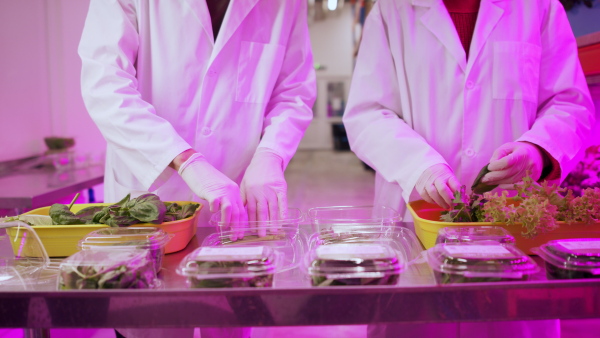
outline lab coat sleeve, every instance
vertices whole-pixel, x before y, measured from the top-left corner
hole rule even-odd
[[[386,181],[399,183],[403,197],[407,202],[418,179],[425,169],[438,163],[447,164],[444,158],[434,149],[409,125],[402,118],[402,103],[399,99],[399,79],[404,71],[395,67],[403,63],[400,59],[394,62],[394,58],[402,58],[401,54],[392,56],[389,44],[386,26],[381,14],[381,3],[377,2],[367,17],[353,78],[347,107],[343,119],[351,148],[359,158],[377,171]]]
[[[307,1],[294,1],[295,6],[293,10],[294,16],[284,19],[294,23],[288,39],[282,66],[269,101],[266,107],[262,136],[258,148],[266,148],[282,157],[284,169],[293,156],[313,116],[312,107],[316,97],[316,83],[313,59],[306,18],[307,14]]]
[[[561,182],[575,166],[579,159],[577,155],[583,147],[587,147],[591,129],[595,124],[594,107],[578,57],[576,41],[574,37],[562,5],[556,0],[540,1],[548,5],[541,21],[541,53],[537,117],[530,130],[517,140],[526,141],[536,144],[541,147],[560,164]]]
[[[167,180],[175,171],[168,167],[173,158],[190,147],[178,134],[169,122],[156,115],[154,107],[143,99],[138,89],[135,66],[139,41],[134,1],[122,0],[115,1],[91,0],[89,9],[78,50],[82,63],[81,87],[85,106],[107,141],[112,147],[120,159],[147,190],[154,190]]]

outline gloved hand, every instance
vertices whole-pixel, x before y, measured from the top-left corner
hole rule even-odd
[[[283,172],[283,161],[281,157],[268,150],[264,149],[258,149],[254,156],[244,175],[241,185],[242,198],[248,212],[248,219],[250,222],[259,221],[274,221],[282,219],[287,216],[287,186]],[[267,229],[263,227],[258,229],[260,236],[265,236]],[[276,230],[271,226],[271,231]]]
[[[460,190],[460,184],[453,172],[446,164],[437,164],[426,169],[416,182],[415,189],[425,201],[436,204],[446,209],[451,207],[455,192]]]
[[[489,184],[498,184],[501,189],[514,189],[514,184],[521,182],[529,170],[531,178],[535,181],[539,180],[544,166],[544,158],[541,151],[536,145],[526,142],[509,142],[501,146],[493,153],[488,166],[489,173],[482,178],[482,182]]]
[[[242,202],[241,195],[238,185],[211,165],[200,153],[194,153],[179,167],[178,172],[183,179],[193,192],[199,197],[209,202],[210,213],[221,212],[221,223],[234,225],[232,229],[236,238],[232,238],[232,240],[243,237],[243,229],[239,226],[247,223],[247,216]],[[234,226],[239,231],[235,231]]]

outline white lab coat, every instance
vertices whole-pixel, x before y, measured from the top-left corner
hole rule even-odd
[[[256,148],[265,147],[279,155],[287,165],[312,117],[312,107],[316,93],[315,77],[306,19],[306,0],[231,0],[217,39],[214,41],[210,16],[205,0],[92,0],[79,48],[83,65],[81,82],[84,101],[87,109],[108,143],[105,179],[105,201],[115,201],[130,193],[137,195],[147,191],[155,192],[164,200],[199,200],[175,171],[167,165],[179,154],[190,147],[203,154],[212,165],[239,184]]]
[[[576,155],[587,140],[594,121],[593,106],[577,54],[577,47],[562,5],[556,0],[530,0],[526,1],[482,0],[470,49],[468,61],[453,23],[441,0],[378,0],[367,19],[344,120],[352,150],[365,162],[376,170],[376,203],[405,211],[405,202],[418,197],[413,191],[416,182],[425,169],[435,164],[446,163],[452,168],[461,183],[470,186],[480,169],[487,164],[494,150],[507,141],[526,141],[539,145],[558,161],[564,178],[577,162]]]

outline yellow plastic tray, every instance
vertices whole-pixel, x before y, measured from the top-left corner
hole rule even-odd
[[[531,248],[537,247],[551,240],[573,238],[600,238],[600,223],[588,224],[579,223],[573,224],[567,224],[559,221],[560,227],[548,233],[541,234],[531,239],[522,236],[522,228],[521,224],[516,224],[509,226],[500,223],[482,222],[474,222],[452,223],[439,221],[441,213],[443,209],[436,205],[420,200],[408,203],[408,208],[414,219],[414,225],[417,236],[426,249],[430,248],[434,246],[440,229],[446,227],[473,226],[488,226],[492,225],[505,227],[515,238],[516,246],[520,249],[529,254],[533,254]]]
[[[72,255],[79,250],[77,246],[79,241],[90,232],[96,230],[110,227],[107,225],[63,225],[41,226],[33,226],[47,252],[49,257],[64,257]],[[196,226],[197,218],[202,206],[201,204],[193,216],[185,219],[159,224],[141,223],[134,226],[144,226],[160,228],[170,234],[174,235],[165,247],[165,253],[170,253],[179,251],[185,248],[196,232]],[[18,235],[16,229],[8,229],[7,233],[10,236],[15,254],[18,247],[20,240],[14,240],[15,235],[21,236],[22,232]],[[90,206],[106,206],[112,204],[102,203],[97,203],[93,204],[74,204],[70,209],[75,212]],[[48,215],[50,207],[43,207],[26,212],[24,215]],[[176,203],[183,205],[194,202],[177,201]]]

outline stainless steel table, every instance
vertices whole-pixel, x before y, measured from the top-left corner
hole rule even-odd
[[[334,325],[403,322],[431,322],[513,320],[528,320],[558,318],[567,319],[600,317],[600,280],[546,281],[543,273],[539,273],[532,281],[526,282],[469,284],[440,286],[435,285],[431,271],[425,264],[417,265],[402,274],[398,286],[352,287],[310,287],[309,282],[298,269],[276,275],[274,288],[212,289],[187,289],[185,280],[174,272],[181,259],[198,245],[205,236],[214,231],[210,228],[200,228],[197,236],[183,251],[166,256],[161,274],[165,288],[157,290],[131,290],[55,291],[53,283],[42,284],[34,291],[0,292],[0,327],[20,327],[38,329],[54,327],[70,328],[99,327],[184,327]]]
[[[104,174],[104,170],[103,166],[96,165],[78,169],[59,170],[49,169],[34,169],[21,171],[0,177],[0,209],[16,209],[15,214],[20,214],[25,208],[35,208],[47,206],[64,196],[78,192],[103,182]]]

